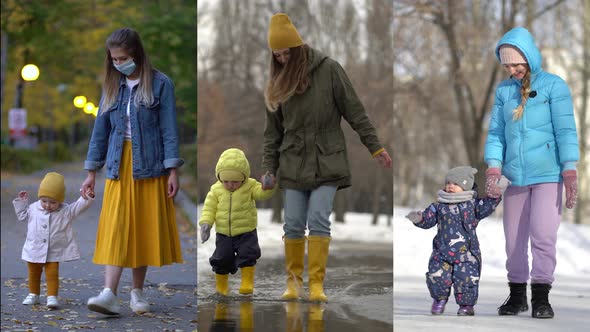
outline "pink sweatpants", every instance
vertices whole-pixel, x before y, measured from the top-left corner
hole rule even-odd
[[[527,282],[530,275],[531,283],[552,283],[554,279],[554,274],[556,263],[556,247],[557,233],[561,219],[562,201],[562,193],[563,187],[562,183],[544,183],[520,187],[510,186],[504,194],[504,214],[503,221],[507,256],[506,265],[508,282],[523,283]],[[529,276],[528,244],[530,239],[531,244],[532,262],[532,269]]]

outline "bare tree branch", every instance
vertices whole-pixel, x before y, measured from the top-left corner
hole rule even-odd
[[[545,7],[540,10],[533,15],[532,20],[533,21],[546,13],[550,11],[554,8],[558,6],[566,0],[558,0],[552,4]]]

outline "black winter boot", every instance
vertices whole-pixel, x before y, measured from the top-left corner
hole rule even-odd
[[[505,301],[503,305],[498,308],[498,315],[516,315],[521,312],[524,312],[528,310],[527,297],[526,293],[527,287],[527,283],[515,283],[509,282],[508,284],[510,288],[510,293],[508,297]]]
[[[554,314],[553,310],[548,300],[548,295],[551,288],[551,284],[531,284],[532,296],[531,300],[532,308],[532,318],[553,318]]]

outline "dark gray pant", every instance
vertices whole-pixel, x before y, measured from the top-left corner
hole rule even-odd
[[[231,237],[216,232],[216,248],[209,260],[213,271],[217,274],[235,274],[239,268],[255,265],[257,260],[261,257],[261,251],[258,242],[257,233],[255,229],[254,231],[245,233]]]

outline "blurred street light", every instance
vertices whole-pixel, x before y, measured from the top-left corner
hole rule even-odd
[[[21,74],[22,78],[26,81],[34,81],[38,79],[40,73],[39,69],[36,65],[32,64],[26,64],[21,70]]]
[[[84,105],[84,112],[87,114],[92,114],[94,112],[95,106],[92,102],[89,102]]]
[[[78,108],[84,108],[86,104],[87,100],[85,96],[76,96],[73,101],[74,106]]]

